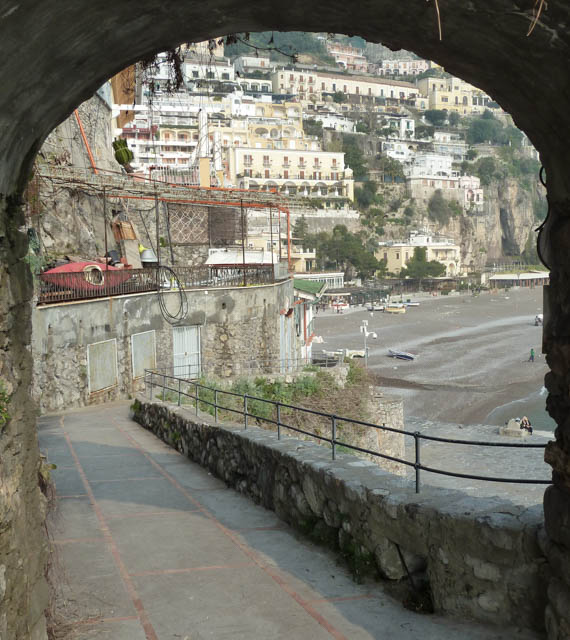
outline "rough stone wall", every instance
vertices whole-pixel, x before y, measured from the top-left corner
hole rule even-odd
[[[172,327],[161,314],[155,293],[38,307],[33,312],[34,392],[41,411],[48,412],[125,398],[143,386],[143,379],[133,380],[131,338],[134,333],[155,330],[157,367],[171,367],[173,360]],[[285,306],[286,298],[293,299],[292,280],[277,285],[187,292],[189,311],[187,317],[179,324],[200,327],[201,351],[203,371],[222,377],[235,376],[242,372],[244,362],[254,358],[261,360],[280,358],[280,312]],[[87,345],[113,338],[117,339],[118,384],[105,390],[89,394],[87,371]]]
[[[11,419],[0,428],[0,636],[1,640],[20,639],[42,640],[47,637],[44,610],[48,604],[48,590],[44,575],[47,556],[47,542],[44,525],[46,504],[38,485],[39,458],[35,428],[35,406],[29,395],[32,369],[31,355],[27,347],[31,323],[29,302],[32,290],[28,266],[22,259],[27,249],[25,238],[17,229],[23,222],[23,217],[13,204],[0,199],[0,331],[0,380],[10,397],[8,411]]]
[[[372,422],[395,429],[404,430],[404,407],[402,397],[394,394],[386,394],[380,388],[376,387],[372,389],[372,401],[373,413]],[[400,459],[405,459],[405,440],[402,434],[379,429],[375,434],[376,442],[375,450]],[[388,471],[401,475],[406,474],[403,465],[385,459],[376,463]]]
[[[368,570],[383,578],[398,580],[406,575],[396,545],[400,547],[409,569],[414,572],[426,572],[435,608],[439,613],[501,625],[542,629],[546,597],[547,563],[536,542],[543,517],[539,506],[526,509],[504,500],[471,498],[458,491],[432,489],[416,495],[410,484],[364,460],[340,454],[336,461],[331,461],[330,452],[317,445],[287,437],[278,442],[276,434],[259,429],[216,425],[205,419],[197,419],[187,410],[158,403],[148,403],[140,396],[134,404],[135,419],[143,426],[242,493],[275,512],[288,523],[319,541],[339,549],[351,562],[355,570]]]
[[[92,171],[87,152],[81,136],[76,117],[72,114],[49,134],[36,159],[36,174],[31,183],[26,204],[28,223],[36,229],[40,238],[42,251],[52,257],[72,254],[91,259],[104,254],[105,241],[104,218],[104,207],[102,193],[83,188],[79,185],[65,184],[60,180],[47,177],[50,167],[72,167],[86,170],[86,175]],[[119,173],[123,170],[115,160],[112,147],[111,110],[107,103],[96,94],[77,108],[97,167]],[[112,232],[108,229],[107,250],[117,249]],[[112,209],[118,207],[116,203],[107,202],[107,216],[110,221]]]

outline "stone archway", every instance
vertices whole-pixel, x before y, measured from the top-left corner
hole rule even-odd
[[[555,567],[570,563],[570,308],[570,183],[566,176],[570,152],[567,137],[570,130],[569,93],[567,76],[570,48],[570,8],[565,0],[549,0],[529,38],[526,34],[532,22],[535,0],[489,0],[485,4],[453,0],[440,3],[443,40],[439,39],[434,0],[377,0],[356,6],[341,0],[293,0],[284,5],[268,0],[249,1],[221,0],[199,3],[176,0],[142,0],[135,5],[127,0],[97,1],[23,0],[2,5],[0,19],[3,64],[0,73],[0,252],[0,377],[7,382],[12,420],[0,432],[0,519],[5,525],[0,538],[0,565],[4,568],[6,588],[1,590],[0,636],[42,638],[43,569],[37,467],[38,459],[33,410],[29,398],[31,364],[29,352],[31,282],[25,262],[26,241],[19,228],[23,221],[18,203],[35,155],[47,134],[109,77],[136,60],[186,41],[197,41],[234,32],[269,30],[298,30],[357,34],[392,47],[408,49],[443,65],[449,71],[483,88],[511,114],[540,152],[546,171],[550,214],[540,244],[541,254],[551,269],[544,342],[551,371],[547,376],[548,408],[559,425],[556,442],[547,450],[547,458],[554,468],[554,483],[545,496],[546,529],[550,540],[544,543]],[[570,601],[570,578],[562,572],[552,582],[552,603],[547,613],[551,639],[570,633],[555,603]]]

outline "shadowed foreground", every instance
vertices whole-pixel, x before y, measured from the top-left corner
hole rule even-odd
[[[539,637],[532,634],[468,625],[435,616],[422,616],[406,610],[377,584],[357,585],[335,557],[298,536],[269,511],[255,505],[170,448],[128,418],[128,406],[123,403],[41,418],[39,428],[41,449],[58,468],[53,472],[57,493],[57,508],[51,527],[56,552],[59,589],[58,615],[76,623],[76,637],[124,640],[186,638],[194,640],[205,638],[261,639],[278,638],[392,638],[432,640],[459,637],[469,640],[529,639]]]

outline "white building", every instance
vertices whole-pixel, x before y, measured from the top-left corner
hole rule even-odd
[[[431,66],[430,62],[426,60],[404,59],[382,60],[378,71],[379,75],[395,75],[404,76],[408,75],[415,76],[428,70]]]
[[[429,152],[418,152],[412,157],[410,162],[405,169],[406,177],[447,177],[445,178],[457,177],[457,172],[453,171],[452,166],[453,160],[452,156]]]
[[[255,71],[268,72],[273,71],[275,65],[271,63],[269,57],[258,56],[260,57],[252,56],[239,56],[234,61],[235,70],[241,74],[242,76]]]
[[[459,134],[446,131],[435,131],[433,138],[433,148],[436,153],[448,155],[452,156],[454,161],[460,162],[466,159],[468,144],[463,140]]]

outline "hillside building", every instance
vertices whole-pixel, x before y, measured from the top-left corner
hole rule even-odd
[[[461,274],[461,257],[460,246],[450,238],[437,236],[421,232],[411,232],[407,241],[381,243],[375,255],[378,260],[385,260],[389,273],[399,274],[413,256],[416,248],[426,248],[426,261],[436,260],[444,265],[446,269],[445,275],[449,277]]]

